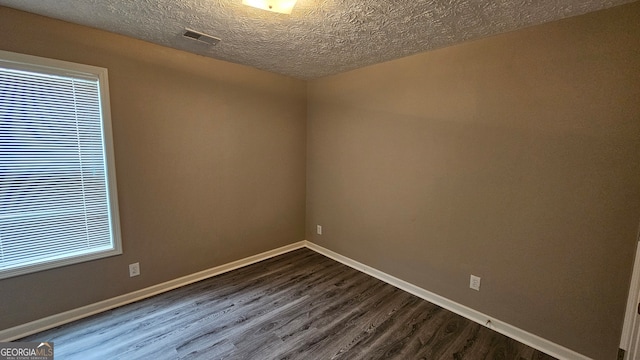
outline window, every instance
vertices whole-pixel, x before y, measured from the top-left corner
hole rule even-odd
[[[121,249],[108,94],[107,70],[102,68],[0,51],[0,278],[4,278],[123,253]]]

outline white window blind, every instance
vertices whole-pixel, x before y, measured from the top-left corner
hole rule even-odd
[[[0,278],[8,277],[121,253],[113,162],[106,69],[5,52],[0,52]]]

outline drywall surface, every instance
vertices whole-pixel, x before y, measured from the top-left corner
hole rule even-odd
[[[53,1],[31,0],[0,0],[2,4],[26,11],[78,23],[223,60],[249,65],[261,69],[304,79],[317,78],[461,42],[590,12],[630,2],[635,0],[606,0],[507,1],[497,2],[490,0],[420,0],[368,1],[328,0],[298,1],[291,15],[280,16],[244,5],[241,0],[163,0],[162,4],[155,0],[57,0]],[[180,34],[185,26],[223,39],[214,50],[195,41],[185,41]]]
[[[309,82],[307,140],[307,239],[313,242],[595,359],[615,359],[621,332],[640,215],[640,24],[640,2],[389,62]],[[469,289],[470,273],[482,277],[480,292]],[[323,225],[323,235],[316,235],[316,224]]]
[[[304,239],[305,187],[306,86],[304,82],[242,66],[206,58],[109,33],[0,7],[0,45],[0,49],[104,67],[109,71],[113,133],[122,233],[123,255],[12,278],[0,281],[0,330],[153,285]],[[140,277],[129,278],[127,264],[140,262]]]

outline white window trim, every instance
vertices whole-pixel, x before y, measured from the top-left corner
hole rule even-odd
[[[121,232],[120,227],[114,151],[113,143],[109,94],[108,73],[107,69],[99,67],[17,53],[0,50],[0,66],[17,69],[64,76],[98,78],[102,118],[104,150],[106,165],[109,215],[114,248],[109,250],[57,260],[6,270],[0,271],[0,279],[3,279],[79,263],[122,254]]]

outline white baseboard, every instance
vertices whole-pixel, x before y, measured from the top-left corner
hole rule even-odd
[[[488,327],[504,335],[559,359],[586,360],[590,358],[557,344],[504,322],[486,315],[480,312],[460,304],[378,270],[308,241],[304,241],[305,246],[312,250],[376,278],[398,288],[480,324]]]
[[[230,271],[304,247],[307,243],[304,241],[295,243],[219,266],[146,288],[75,309],[0,331],[0,342],[7,342],[15,340],[77,320],[102,312],[131,303],[168,291]]]
[[[75,309],[0,331],[0,342],[6,342],[11,341],[105,311],[134,302],[230,271],[304,247],[326,256],[396,287],[471,320],[488,327],[513,339],[560,359],[590,360],[589,358],[576,352],[477,311],[378,270],[308,241],[302,241],[216,267],[123,295]]]

